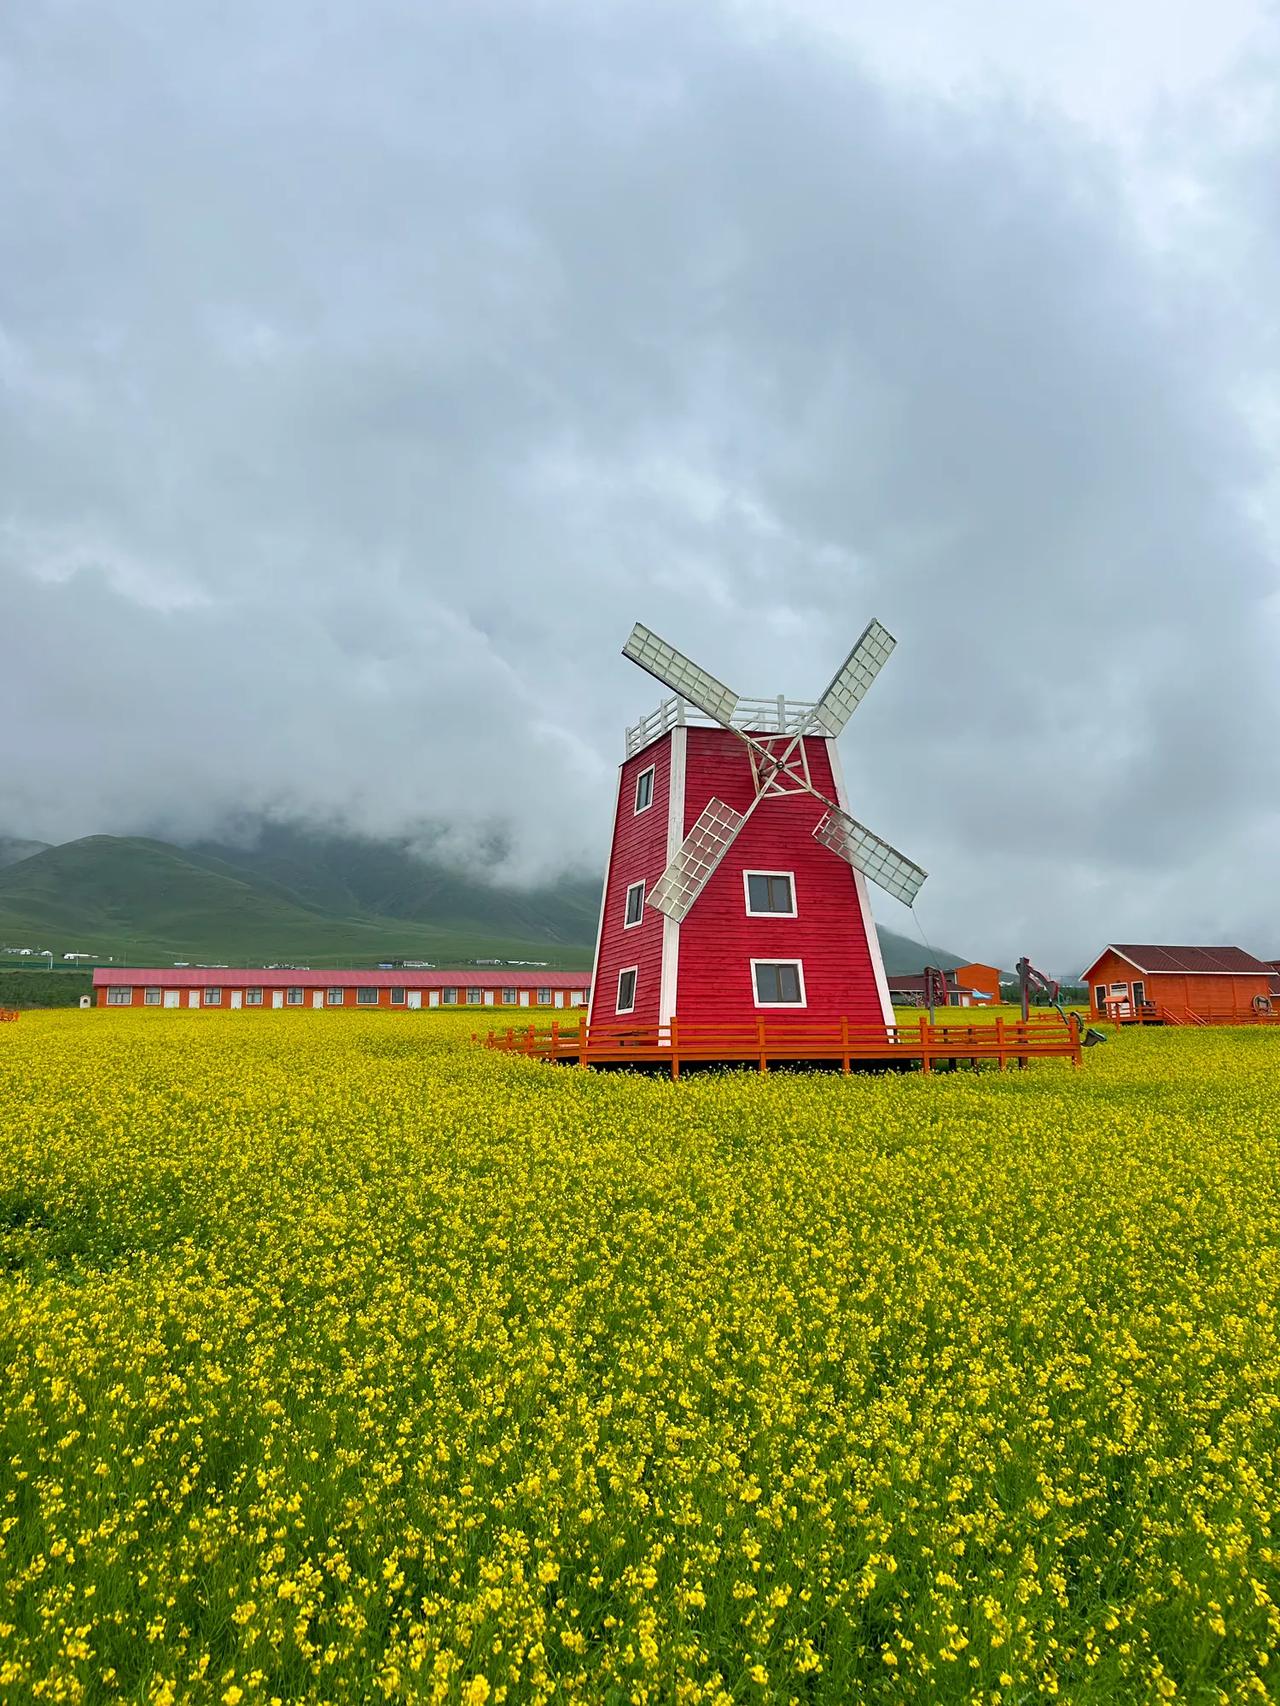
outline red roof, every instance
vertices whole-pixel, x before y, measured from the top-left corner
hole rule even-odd
[[[196,966],[177,968],[97,967],[92,975],[94,987],[117,985],[187,988],[197,987],[258,988],[302,987],[307,988],[392,986],[413,989],[440,989],[446,987],[503,988],[583,991],[590,987],[591,973],[585,970],[577,972],[481,967],[438,969],[395,968],[391,970],[314,968],[309,970]]]
[[[1151,974],[1161,973],[1230,976],[1267,976],[1271,969],[1268,964],[1236,946],[1187,946],[1112,944],[1104,952],[1112,952],[1127,960],[1138,970]],[[1104,955],[1099,955],[1085,973],[1086,978]]]

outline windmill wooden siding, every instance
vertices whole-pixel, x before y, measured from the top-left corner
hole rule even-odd
[[[668,730],[622,764],[593,982],[591,1024],[648,1027],[677,1021],[743,1023],[765,1018],[770,1026],[846,1018],[855,1025],[890,1023],[892,1015],[863,879],[811,834],[827,808],[809,794],[764,798],[679,925],[646,904],[640,926],[624,927],[628,886],[643,879],[648,895],[713,795],[744,814],[756,795],[748,751],[737,735],[724,729],[690,725]],[[801,964],[804,1005],[767,1005],[757,1002],[752,960]],[[784,872],[791,876],[797,916],[749,914],[744,872]],[[839,797],[830,741],[813,736],[804,742],[812,782],[827,797]],[[634,1009],[620,1016],[616,1009],[619,974],[633,965],[638,970]],[[636,782],[651,765],[654,772],[653,803],[646,812],[635,813]]]
[[[673,745],[686,731],[673,731],[622,764],[606,879],[595,967],[593,971],[591,1021],[607,1022],[615,1017],[619,974],[627,967],[637,967],[634,1011],[620,1018],[644,1025],[658,1023],[664,928],[663,914],[645,904],[638,926],[625,926],[626,895],[630,885],[644,880],[646,897],[664,870],[668,856],[671,773]],[[654,773],[652,803],[645,811],[635,812],[636,788],[642,774],[651,767]]]
[[[691,1022],[765,1014],[771,1026],[791,1015],[782,1007],[757,1008],[752,980],[752,959],[802,962],[806,1005],[791,1011],[811,1020],[815,1014],[845,1016],[858,1024],[883,1022],[884,1016],[874,975],[854,874],[849,864],[813,840],[812,833],[827,808],[809,795],[788,795],[764,799],[680,926],[677,1013]],[[683,832],[687,834],[712,794],[744,813],[755,795],[751,768],[741,741],[721,730],[695,727],[688,730],[687,784]],[[792,873],[797,917],[757,916],[747,913],[744,871]],[[804,742],[812,784],[831,799],[838,793],[825,739],[812,737]]]
[[[1119,1003],[1121,1017],[1133,1016],[1140,1002],[1177,1013],[1188,1013],[1204,1020],[1228,1021],[1232,1015],[1247,1016],[1256,997],[1270,995],[1269,967],[1240,950],[1158,948],[1150,951],[1137,946],[1128,953],[1110,945],[1082,975],[1090,991],[1090,1006],[1096,1014],[1111,1013]],[[1205,959],[1205,965],[1218,964],[1218,970],[1161,970],[1159,957],[1225,955],[1239,958]],[[1220,969],[1234,963],[1236,970]]]

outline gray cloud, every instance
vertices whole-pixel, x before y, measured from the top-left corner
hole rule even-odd
[[[657,697],[616,651],[639,615],[746,692],[812,695],[872,612],[899,634],[899,651],[843,740],[856,811],[932,870],[919,910],[930,935],[988,957],[1070,962],[1107,937],[1226,938],[1280,954],[1270,892],[1276,834],[1276,573],[1267,549],[1267,411],[1275,396],[1274,292],[1250,285],[1244,255],[1275,255],[1274,125],[1264,110],[1243,139],[1167,113],[1143,165],[1044,109],[994,94],[951,100],[897,84],[805,28],[686,8],[371,4],[357,13],[231,3],[201,18],[124,0],[85,8],[31,5],[0,26],[0,149],[19,167],[0,180],[0,708],[11,736],[0,780],[0,828],[54,839],[97,830],[199,832],[244,809],[316,815],[382,832],[446,818],[459,840],[509,818],[522,871],[600,858],[622,729]],[[1162,171],[1200,186],[1193,212],[1150,200]]]

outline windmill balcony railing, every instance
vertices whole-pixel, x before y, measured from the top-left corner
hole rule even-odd
[[[732,726],[738,729],[768,735],[790,735],[799,732],[815,708],[815,702],[778,697],[761,699],[740,699],[731,719]],[[680,697],[663,699],[653,712],[626,730],[626,756],[633,757],[672,728],[691,725],[714,727],[719,725],[716,720]]]
[[[1041,1058],[1061,1058],[1080,1066],[1082,1042],[1079,1024],[1065,1025],[1056,1017],[1020,1021],[997,1018],[995,1022],[961,1023],[856,1024],[846,1019],[692,1023],[675,1020],[663,1025],[626,1027],[610,1024],[494,1029],[472,1040],[488,1048],[547,1062],[584,1066],[660,1064],[678,1079],[683,1066],[694,1064],[746,1064],[766,1073],[771,1065],[837,1063],[848,1074],[856,1063],[903,1064],[929,1073],[941,1062],[993,1062],[1000,1070]]]

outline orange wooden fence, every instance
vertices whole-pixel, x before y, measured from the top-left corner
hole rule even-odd
[[[940,1061],[993,1061],[1001,1071],[1011,1064],[1023,1066],[1032,1058],[1057,1057],[1081,1064],[1080,1026],[1066,1027],[1056,1018],[1020,1022],[997,1018],[993,1024],[930,1024],[922,1017],[917,1024],[858,1026],[847,1021],[794,1021],[770,1028],[763,1018],[753,1024],[683,1024],[677,1020],[662,1026],[630,1028],[579,1025],[567,1030],[554,1021],[549,1029],[521,1028],[494,1029],[472,1040],[490,1048],[551,1062],[581,1065],[658,1063],[669,1067],[672,1078],[679,1078],[682,1066],[694,1063],[751,1064],[766,1073],[771,1065],[791,1062],[839,1064],[847,1074],[855,1062],[911,1064],[928,1074]]]
[[[1117,1029],[1130,1024],[1187,1027],[1266,1025],[1280,1024],[1280,1000],[1269,1001],[1267,1010],[1259,1011],[1249,1002],[1228,1006],[1209,1006],[1194,1009],[1181,1005],[1147,1002],[1135,1007],[1127,999],[1107,1002],[1105,1014]]]

